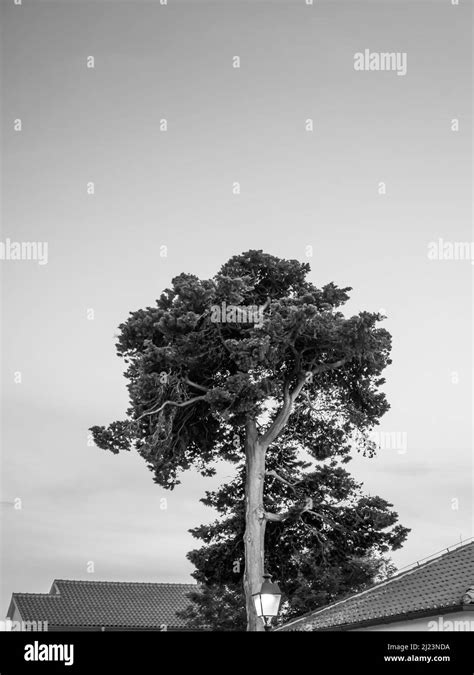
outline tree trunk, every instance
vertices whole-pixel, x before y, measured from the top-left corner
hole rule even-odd
[[[245,558],[244,588],[246,597],[247,619],[247,631],[264,631],[263,621],[256,615],[252,594],[259,592],[263,581],[264,565],[264,540],[266,520],[264,516],[263,495],[265,472],[265,449],[259,443],[257,428],[254,420],[248,420],[246,426],[245,450],[246,458],[246,482],[245,486],[246,502],[246,526],[244,538]]]

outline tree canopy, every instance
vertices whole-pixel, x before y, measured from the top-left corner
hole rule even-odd
[[[259,431],[269,445],[279,433],[298,444],[318,460],[332,455],[334,446],[339,454],[348,454],[354,444],[369,449],[370,442],[366,434],[389,407],[384,394],[377,388],[385,382],[380,373],[390,361],[391,336],[376,323],[383,318],[377,313],[362,312],[347,319],[338,309],[348,298],[349,288],[338,288],[333,282],[319,289],[307,280],[310,265],[293,260],[283,260],[259,251],[250,251],[231,258],[212,280],[200,280],[194,275],[183,273],[173,279],[171,288],[164,291],[154,306],[132,312],[127,321],[119,326],[117,354],[125,360],[130,402],[126,420],[92,428],[95,444],[116,453],[135,447],[154,474],[154,481],[171,490],[179,481],[179,473],[193,466],[205,476],[214,473],[214,459],[237,461],[242,457],[243,428],[249,415],[258,420]],[[212,308],[223,304],[237,307],[252,306],[265,307],[263,324],[212,321]],[[293,399],[293,414],[281,425],[291,395]]]

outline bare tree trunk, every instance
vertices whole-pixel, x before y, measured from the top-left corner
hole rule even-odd
[[[266,520],[264,516],[263,497],[265,470],[265,448],[260,444],[255,420],[248,420],[246,426],[245,450],[246,458],[246,483],[245,487],[246,501],[246,526],[244,538],[245,554],[245,563],[244,586],[246,598],[247,618],[247,631],[264,631],[263,621],[257,617],[253,600],[251,594],[259,592],[263,580],[264,566],[264,540]]]

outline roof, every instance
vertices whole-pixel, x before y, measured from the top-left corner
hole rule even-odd
[[[419,613],[428,614],[430,610],[436,611],[463,606],[462,599],[468,588],[474,586],[474,541],[470,541],[438,557],[394,576],[370,588],[308,614],[298,619],[289,622],[277,630],[290,631],[313,631],[337,629],[347,629],[363,625],[402,620],[404,616]]]
[[[197,589],[197,584],[151,583],[65,580],[54,580],[49,594],[13,593],[8,615],[11,619],[15,603],[23,621],[47,622],[49,626],[139,628],[185,628],[185,622],[176,616],[176,611],[184,609],[191,603],[186,594]]]

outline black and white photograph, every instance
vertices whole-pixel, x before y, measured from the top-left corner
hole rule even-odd
[[[158,665],[156,652],[163,649],[192,664],[198,652],[235,654],[244,670],[266,658],[285,652],[293,669],[305,654],[318,654],[314,667],[340,671],[473,673],[474,592],[473,283],[472,0],[0,0],[0,198],[1,228],[0,673],[93,672],[122,667],[131,672]]]

